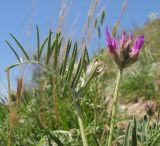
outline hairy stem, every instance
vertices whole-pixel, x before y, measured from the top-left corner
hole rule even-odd
[[[122,74],[122,70],[119,70],[117,75],[116,84],[114,95],[113,100],[112,112],[111,119],[110,131],[109,135],[108,146],[112,146],[113,131],[114,130],[115,120],[117,108],[118,99],[118,95],[119,85]]]

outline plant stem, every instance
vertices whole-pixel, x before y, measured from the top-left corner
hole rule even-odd
[[[80,131],[83,144],[83,146],[88,146],[87,140],[85,135],[83,122],[82,119],[82,115],[81,110],[79,105],[77,103],[76,107],[77,105],[77,110],[78,120]]]
[[[94,129],[94,133],[96,136],[97,123],[97,99],[98,95],[97,92],[98,94],[97,85],[96,83],[96,90],[95,88],[96,94],[96,95],[94,99],[94,122],[95,120]]]
[[[114,130],[115,120],[117,107],[118,99],[118,95],[119,85],[122,74],[122,70],[120,68],[117,75],[116,84],[113,100],[112,112],[111,119],[110,131],[109,135],[108,146],[112,146],[113,131]]]
[[[59,114],[58,110],[57,97],[57,91],[56,87],[57,89],[56,84],[57,80],[55,76],[54,75],[53,73],[53,80],[52,78],[53,82],[52,80],[54,86],[53,87],[53,104],[54,102],[53,106],[54,104],[53,108],[53,112],[55,115],[55,127],[58,128],[59,126],[59,122],[60,124],[59,119]]]

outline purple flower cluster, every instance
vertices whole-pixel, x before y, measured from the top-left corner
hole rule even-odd
[[[111,37],[108,30],[108,27],[106,27],[106,38],[108,45],[109,51],[114,57],[115,61],[121,69],[129,65],[130,64],[134,63],[138,58],[140,51],[144,43],[144,35],[140,35],[139,37],[135,39],[134,43],[135,44],[131,46],[131,45],[133,41],[133,36],[131,33],[127,40],[126,35],[125,31],[124,33],[123,31],[121,39],[120,41],[116,40],[116,38],[115,37]]]

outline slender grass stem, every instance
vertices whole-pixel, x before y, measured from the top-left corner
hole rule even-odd
[[[112,112],[111,119],[110,131],[109,135],[108,146],[112,146],[113,131],[114,130],[115,120],[117,108],[118,98],[118,93],[120,81],[122,74],[122,70],[119,70],[117,75],[116,84],[114,95],[113,100]]]
[[[9,105],[10,119],[10,127],[8,137],[8,142],[7,146],[11,146],[12,138],[12,112],[11,114],[12,110],[11,99],[10,86],[10,75],[9,71],[7,71],[7,75],[8,87],[8,91]]]
[[[78,120],[80,131],[83,144],[83,146],[88,146],[87,140],[85,135],[83,122],[82,117],[81,109],[80,108],[78,104],[77,106],[77,110]]]

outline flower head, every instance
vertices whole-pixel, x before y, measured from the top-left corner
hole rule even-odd
[[[152,116],[156,111],[156,103],[152,101],[153,102],[149,101],[145,103],[145,108],[144,106],[146,113],[150,116]]]
[[[106,38],[108,45],[109,51],[114,57],[115,61],[121,69],[128,66],[128,65],[133,63],[137,60],[141,49],[144,43],[144,35],[140,35],[140,37],[136,38],[133,46],[131,46],[131,44],[133,41],[133,36],[134,35],[130,34],[128,39],[127,40],[125,31],[123,31],[121,39],[118,42],[115,37],[111,37],[108,30],[108,27],[106,27]]]

